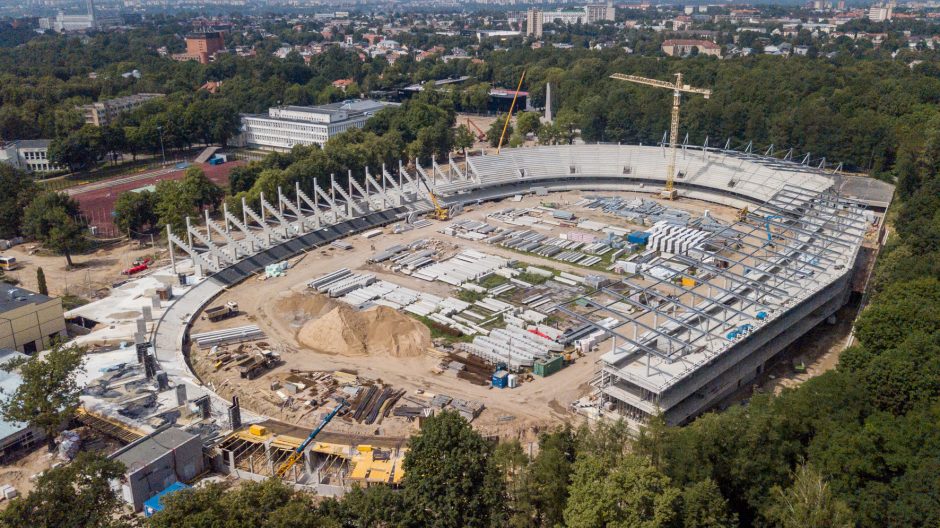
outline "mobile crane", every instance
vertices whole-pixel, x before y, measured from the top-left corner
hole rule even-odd
[[[283,478],[287,473],[302,457],[304,452],[309,445],[330,421],[349,404],[344,398],[330,413],[325,416],[321,422],[297,448],[291,454],[286,461],[281,464],[276,471],[277,478]]]
[[[677,192],[674,187],[677,143],[678,139],[679,117],[681,98],[683,92],[703,95],[707,99],[711,96],[711,90],[692,87],[682,82],[682,74],[677,72],[675,83],[646,78],[638,76],[615,73],[610,78],[651,86],[673,90],[673,101],[669,142],[670,156],[666,174],[666,184],[661,196],[671,200],[677,198]]]
[[[427,191],[434,208],[433,217],[440,221],[445,221],[449,220],[449,212],[447,208],[441,205],[438,199],[426,181],[418,175],[418,177],[424,185]]]

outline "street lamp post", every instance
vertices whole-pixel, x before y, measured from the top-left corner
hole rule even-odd
[[[164,166],[166,165],[166,161],[164,145],[163,140],[163,129],[162,125],[157,127],[159,133],[159,137],[161,149],[162,162]]]

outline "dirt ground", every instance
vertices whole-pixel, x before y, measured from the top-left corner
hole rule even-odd
[[[35,476],[62,462],[54,452],[49,452],[44,444],[14,461],[0,466],[0,486],[11,485],[19,492],[20,496],[25,496],[35,488]],[[81,450],[91,452],[103,454],[109,454],[119,448],[121,444],[114,440],[100,435],[84,427],[76,428],[83,440]],[[6,508],[10,501],[0,500],[0,509]]]
[[[68,270],[64,256],[49,254],[36,244],[23,244],[3,251],[3,256],[15,256],[21,267],[17,270],[6,272],[6,275],[19,281],[21,286],[32,291],[38,291],[36,269],[42,266],[50,296],[75,295],[89,299],[106,295],[106,290],[114,284],[129,279],[120,272],[130,267],[136,259],[157,256],[159,266],[164,259],[168,263],[168,254],[165,248],[158,247],[154,249],[148,243],[142,247],[136,241],[112,245],[88,253],[71,256],[75,267]],[[146,272],[135,276],[146,275]]]
[[[55,453],[50,453],[43,445],[39,448],[11,463],[0,466],[0,485],[11,485],[16,488],[20,495],[26,495],[35,487],[35,482],[31,477],[51,468],[58,460]],[[0,508],[5,508],[9,502],[4,500],[0,504]]]
[[[543,429],[562,423],[580,423],[581,418],[568,411],[570,403],[590,392],[590,381],[596,373],[600,351],[590,353],[549,378],[536,378],[510,391],[477,385],[439,373],[441,353],[408,354],[397,357],[387,354],[338,353],[333,342],[319,347],[305,346],[316,342],[316,336],[298,337],[309,321],[325,316],[321,303],[310,298],[306,285],[311,279],[343,267],[374,273],[380,278],[410,288],[442,296],[453,295],[453,289],[440,282],[431,283],[390,271],[381,266],[365,263],[370,255],[387,247],[423,239],[434,239],[445,254],[468,248],[584,275],[588,272],[585,268],[485,244],[446,236],[437,232],[447,224],[434,221],[430,226],[394,235],[389,228],[382,237],[367,240],[357,235],[347,239],[354,247],[346,251],[328,247],[314,250],[291,267],[285,276],[266,280],[251,279],[224,293],[209,306],[215,306],[230,301],[238,302],[242,315],[215,323],[200,319],[194,324],[193,333],[257,323],[266,332],[268,343],[283,356],[284,364],[253,381],[241,380],[235,372],[215,371],[204,351],[194,351],[189,358],[197,373],[225,396],[239,395],[242,405],[290,422],[313,425],[318,413],[288,412],[278,408],[279,401],[270,388],[271,382],[288,376],[291,370],[326,371],[344,369],[355,372],[361,377],[382,381],[413,396],[421,390],[424,398],[440,394],[484,403],[486,410],[472,423],[481,433],[526,441]],[[483,219],[486,214],[511,207],[535,207],[544,199],[567,207],[584,197],[579,191],[554,194],[548,198],[526,197],[520,203],[507,200],[469,208],[457,218]],[[733,220],[735,209],[681,199],[669,205],[700,215],[707,209],[717,218]],[[407,435],[416,426],[402,418],[388,418],[379,427],[381,434],[394,436]],[[620,218],[594,210],[578,209],[578,217],[637,229]],[[328,429],[360,434],[375,433],[376,428],[340,422]],[[401,327],[392,331],[406,331],[414,320],[407,315],[396,313]],[[572,228],[553,228],[542,232],[568,232]],[[324,330],[321,339],[335,339],[335,335]],[[633,193],[604,193],[603,195],[641,196]],[[314,308],[306,312],[299,307],[302,303]]]

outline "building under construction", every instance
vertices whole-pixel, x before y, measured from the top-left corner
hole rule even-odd
[[[866,178],[848,176],[828,167],[825,160],[795,159],[791,150],[778,157],[771,146],[763,155],[755,153],[750,144],[742,150],[680,144],[673,153],[665,139],[659,146],[625,145],[571,145],[503,150],[499,155],[471,155],[460,161],[400,164],[396,171],[383,168],[344,179],[331,178],[327,190],[310,181],[306,193],[300,183],[292,190],[279,190],[270,203],[263,195],[257,212],[244,203],[240,216],[224,211],[222,225],[206,217],[204,228],[188,220],[184,237],[168,232],[175,268],[178,253],[200,275],[211,275],[180,294],[159,320],[152,334],[153,354],[161,369],[173,376],[193,376],[179,351],[194,316],[222,291],[254,275],[266,265],[395,222],[412,224],[425,213],[445,209],[450,217],[461,212],[463,206],[525,194],[543,195],[572,191],[627,191],[658,194],[665,182],[663,166],[674,166],[677,198],[707,201],[742,210],[738,221],[704,234],[660,225],[650,236],[656,249],[636,253],[633,270],[621,279],[588,295],[557,304],[556,311],[609,337],[594,384],[606,413],[642,419],[661,412],[669,423],[684,423],[758,375],[772,357],[819,322],[826,320],[844,304],[853,288],[865,288],[858,271],[863,239],[879,232],[878,212],[888,208],[894,188]]]
[[[611,350],[601,357],[601,368],[596,383],[606,410],[640,420],[661,413],[669,424],[682,424],[759,375],[773,356],[816,325],[830,317],[848,300],[856,257],[869,225],[861,208],[832,194],[787,185],[761,206],[746,214],[737,222],[698,239],[691,247],[682,242],[691,235],[680,229],[655,241],[664,250],[642,265],[642,271],[584,298],[556,307],[561,312],[605,331],[612,339]],[[600,326],[612,317],[622,323],[612,328]]]

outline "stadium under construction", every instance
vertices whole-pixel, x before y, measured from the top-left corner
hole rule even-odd
[[[222,452],[229,448],[232,468],[252,473],[257,464],[238,459],[245,452],[258,453],[266,437],[244,433],[245,424],[271,419],[274,407],[248,408],[244,416],[229,417],[232,385],[251,383],[255,371],[208,383],[194,370],[190,347],[205,348],[217,372],[221,363],[213,347],[189,335],[193,326],[220,329],[226,336],[248,332],[247,326],[209,327],[199,317],[212,301],[221,303],[245,281],[265,274],[272,266],[318,250],[303,266],[334,258],[359,272],[346,270],[342,295],[352,299],[355,311],[382,304],[459,327],[518,340],[518,328],[555,341],[573,333],[593,334],[591,355],[566,379],[568,393],[591,387],[580,399],[591,401],[593,416],[624,417],[639,423],[661,412],[668,423],[681,424],[711,408],[764,371],[773,357],[842,307],[853,292],[862,292],[884,233],[881,217],[892,201],[893,187],[867,178],[847,175],[818,163],[743,150],[683,145],[676,159],[678,203],[699,203],[738,217],[734,220],[708,223],[708,211],[695,226],[661,222],[648,225],[645,244],[613,259],[587,256],[579,263],[588,276],[555,273],[555,288],[494,300],[501,293],[529,287],[516,274],[534,269],[518,249],[503,249],[500,258],[480,257],[484,241],[496,246],[494,232],[523,232],[515,223],[455,244],[463,254],[436,255],[444,232],[455,233],[463,220],[490,206],[488,219],[503,213],[493,202],[574,193],[581,203],[603,208],[602,194],[659,195],[669,154],[665,147],[597,144],[506,149],[497,155],[474,154],[440,163],[401,163],[397,168],[364,168],[343,178],[305,182],[260,199],[260,208],[244,202],[238,214],[224,209],[220,217],[187,222],[186,233],[168,233],[174,275],[186,276],[150,328],[135,335],[142,363],[165,376],[164,387],[184,385],[202,399],[205,418],[219,423]],[[373,253],[386,236],[411,262],[450,273],[464,265],[452,257],[487,263],[508,277],[473,305],[488,307],[507,328],[483,327],[480,321],[448,315],[470,309],[448,296],[462,285],[450,275],[448,285],[420,281],[421,271],[380,271],[376,261],[348,262],[350,253],[324,251],[358,244]],[[409,390],[365,388],[359,382],[359,411],[380,423],[383,416],[415,416],[434,408],[416,383]],[[474,418],[482,410],[475,398],[492,405],[506,393],[469,389],[464,396],[436,400]],[[399,380],[421,378],[424,373],[408,371],[401,358],[363,358],[359,364],[379,379],[383,366],[407,372]],[[312,382],[299,383],[284,372],[279,386],[309,392]],[[263,381],[234,393],[246,396],[276,384]],[[401,234],[406,229],[427,245],[410,249]],[[453,311],[426,314],[414,311],[434,302]],[[238,339],[245,341],[265,336],[257,326]],[[281,390],[277,411],[295,400]],[[553,325],[521,321],[534,315],[554,321]],[[341,359],[331,355],[322,360],[321,370]],[[560,342],[545,346],[546,351],[572,348]],[[320,392],[316,398],[321,406],[332,392]],[[538,311],[526,305],[543,295]],[[496,343],[483,334],[475,344]],[[349,377],[337,370],[325,379]],[[418,288],[438,288],[434,297]],[[302,407],[296,416],[308,416],[312,410]],[[346,390],[334,381],[329,391]],[[547,223],[532,231],[556,229]],[[481,290],[478,276],[469,287]],[[481,349],[467,342],[463,350]],[[378,281],[369,273],[386,273]],[[471,222],[484,227],[487,218]],[[304,471],[317,464],[308,459]],[[315,272],[329,278],[329,269]]]

